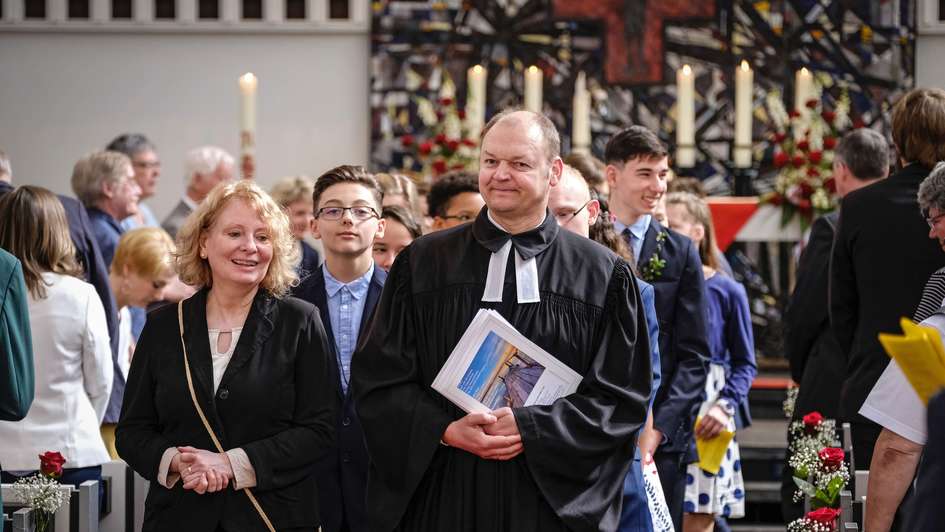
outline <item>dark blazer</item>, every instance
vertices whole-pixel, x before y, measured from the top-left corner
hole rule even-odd
[[[915,493],[910,503],[910,510],[905,513],[908,522],[904,529],[913,532],[938,532],[942,530],[942,524],[945,520],[945,507],[942,503],[941,489],[945,482],[945,392],[940,392],[929,400],[927,414],[928,436],[917,477]]]
[[[829,275],[824,275],[828,270],[839,213],[835,212],[815,219],[808,242],[800,258],[795,287],[785,313],[785,348],[794,381],[801,384],[795,410],[796,419],[815,410],[830,418],[836,418],[840,394],[838,383],[843,381],[845,374],[845,357],[830,327],[828,308]]]
[[[314,464],[334,444],[333,416],[337,404],[330,386],[330,350],[318,311],[311,305],[294,298],[276,299],[261,289],[255,298],[232,357],[214,396],[206,311],[208,289],[204,288],[183,303],[184,338],[197,397],[224,449],[243,448],[252,463],[258,483],[253,492],[277,530],[300,528],[311,530],[319,525]],[[210,450],[216,450],[191,401],[184,370],[176,304],[153,311],[138,342],[130,371],[121,418],[115,435],[120,456],[151,483],[146,502],[144,531],[211,532],[219,525],[228,530],[267,530],[245,494],[229,488],[216,493],[202,495],[183,489],[180,481],[170,490],[157,483],[156,478],[162,455],[168,448],[185,445]]]
[[[340,371],[329,313],[323,268],[316,267],[294,292],[297,297],[314,304],[322,315],[331,352],[330,361],[332,386],[337,398],[342,404],[335,419],[335,427],[337,434],[336,447],[319,461],[317,466],[318,476],[318,495],[322,518],[322,531],[327,532],[346,530],[353,532],[367,532],[366,486],[370,461],[360,421],[356,413],[354,399],[349,386],[347,393],[342,393]],[[367,293],[358,336],[360,342],[382,292],[388,273],[376,266]]]
[[[702,399],[707,373],[708,348],[706,335],[704,281],[701,260],[693,243],[686,237],[661,225],[654,218],[649,226],[642,245],[638,267],[641,271],[655,253],[666,263],[656,280],[648,280],[654,287],[656,308],[660,331],[660,354],[662,379],[654,404],[654,425],[666,438],[659,450],[663,452],[687,452],[692,438],[694,418]],[[662,244],[656,241],[660,232],[665,234]]]
[[[928,237],[929,229],[917,206],[917,189],[930,170],[914,162],[890,177],[848,194],[842,201],[840,218],[830,268],[830,318],[832,328],[846,357],[846,377],[841,391],[840,418],[860,425],[875,426],[870,421],[858,415],[858,411],[887,365],[889,360],[878,340],[878,332],[900,332],[899,318],[912,316],[920,300],[925,283],[933,272],[945,265],[945,255],[935,240]],[[856,463],[863,463],[858,455]]]
[[[183,200],[180,200],[162,222],[161,226],[165,231],[169,233],[171,237],[176,239],[177,233],[182,226],[187,217],[191,214],[192,210]]]

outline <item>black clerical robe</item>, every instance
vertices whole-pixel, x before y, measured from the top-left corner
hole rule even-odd
[[[378,309],[353,361],[351,382],[372,462],[368,485],[369,524],[372,530],[493,532],[502,531],[613,531],[619,522],[622,483],[633,458],[636,434],[645,420],[651,377],[647,329],[634,277],[626,263],[601,245],[566,231],[561,231],[550,213],[538,228],[515,236],[507,264],[502,303],[482,303],[491,254],[510,238],[490,222],[484,208],[473,223],[422,237],[403,251],[393,265]],[[486,460],[439,442],[448,424],[466,414],[431,388],[431,383],[479,308],[494,308],[527,337],[583,376],[578,392],[547,405],[513,409],[525,451],[510,461]],[[540,303],[517,303],[514,252],[524,260],[536,257]]]

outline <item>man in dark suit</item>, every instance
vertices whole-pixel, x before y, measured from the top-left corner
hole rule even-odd
[[[823,274],[828,269],[839,213],[835,211],[815,220],[798,266],[796,284],[785,314],[785,351],[790,363],[791,374],[794,381],[800,384],[792,420],[797,420],[814,410],[829,418],[837,418],[840,389],[836,384],[845,377],[845,358],[830,327],[828,313],[828,277]],[[860,128],[845,135],[836,148],[833,164],[833,178],[841,198],[888,175],[889,151],[887,141],[873,129]],[[792,500],[796,487],[792,479],[792,471],[785,461],[782,479],[782,513],[786,523],[803,516],[803,505]]]
[[[317,464],[319,503],[322,519],[322,529],[326,532],[368,532],[366,501],[366,487],[370,461],[361,424],[355,410],[355,403],[349,386],[351,361],[354,349],[373,313],[388,274],[373,262],[373,244],[375,236],[383,236],[384,222],[380,217],[382,198],[381,190],[374,178],[360,167],[340,166],[327,172],[317,179],[313,195],[314,211],[313,234],[323,242],[325,261],[294,290],[294,295],[317,306],[322,317],[333,354],[330,360],[336,393],[342,406],[336,417],[337,446]]]
[[[893,137],[903,168],[892,176],[849,194],[842,201],[840,218],[830,266],[830,316],[831,326],[846,357],[846,376],[841,390],[840,419],[851,422],[855,462],[859,468],[871,463],[874,445],[880,432],[880,426],[859,414],[859,409],[890,361],[878,340],[878,333],[900,332],[899,319],[912,315],[921,297],[925,282],[933,272],[945,265],[945,259],[937,243],[928,238],[929,228],[919,213],[917,194],[920,185],[937,161],[945,159],[945,91],[938,89],[914,89],[900,99],[893,110]]]
[[[692,443],[694,418],[704,392],[708,351],[705,326],[704,279],[699,254],[689,239],[661,225],[652,215],[666,189],[666,175],[669,169],[667,151],[654,133],[641,126],[633,126],[618,133],[609,141],[605,151],[606,175],[610,190],[610,206],[617,219],[613,226],[626,238],[636,260],[641,277],[654,286],[660,333],[660,350],[662,381],[653,406],[653,427],[644,429],[638,443],[643,460],[655,459],[667,503],[677,529],[681,529],[685,486],[685,465],[696,459]]]

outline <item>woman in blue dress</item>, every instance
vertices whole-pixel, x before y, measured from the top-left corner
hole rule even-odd
[[[750,315],[746,292],[742,285],[718,270],[714,231],[710,211],[705,201],[690,193],[672,193],[667,198],[667,211],[670,228],[691,238],[699,249],[705,281],[708,344],[710,349],[710,364],[705,391],[705,399],[699,410],[700,422],[695,431],[696,438],[710,439],[718,435],[724,430],[735,431],[735,411],[744,401],[757,372]],[[737,441],[732,437],[718,473],[714,474],[701,470],[698,463],[688,464],[684,509],[683,532],[712,531],[716,517],[736,518],[744,516],[745,494]]]

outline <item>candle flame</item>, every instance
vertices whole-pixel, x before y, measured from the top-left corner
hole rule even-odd
[[[685,76],[691,75],[692,71],[690,65],[687,64],[683,65],[682,70],[683,75],[687,75]]]
[[[536,66],[535,65],[531,65],[528,69],[529,72],[533,73],[537,73],[539,70],[540,69]]]
[[[749,71],[750,69],[748,62],[746,60],[742,60],[741,64],[740,66],[743,71]]]
[[[257,78],[252,72],[248,72],[239,77],[239,81],[240,87],[246,90],[252,90],[256,88],[257,82]]]
[[[810,75],[810,71],[805,67],[802,67],[800,71],[802,75],[806,76],[809,75]]]
[[[480,65],[478,64],[472,67],[473,72],[477,75],[480,75],[484,70],[484,68]]]

